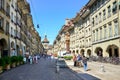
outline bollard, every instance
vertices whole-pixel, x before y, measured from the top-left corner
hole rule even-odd
[[[100,65],[102,66],[99,68],[101,68],[101,72],[105,72],[105,70],[104,65]]]
[[[59,73],[60,69],[59,65],[57,65],[56,68],[56,72]]]

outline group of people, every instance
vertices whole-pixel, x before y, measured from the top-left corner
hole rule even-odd
[[[85,71],[87,71],[88,70],[87,65],[87,58],[83,55],[77,54],[77,56],[74,52],[73,55],[74,66],[83,66]]]
[[[29,56],[24,57],[24,62],[27,63],[33,64],[34,63],[38,63],[38,59],[39,59],[38,55],[34,55],[34,56],[29,55]]]

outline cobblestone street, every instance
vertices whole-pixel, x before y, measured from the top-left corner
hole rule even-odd
[[[52,61],[49,59],[45,59],[41,58],[38,62],[38,64],[27,64],[20,66],[16,68],[14,68],[1,74],[0,75],[0,80],[84,80],[82,79],[74,73],[74,72],[67,68],[62,68],[60,69],[60,73],[56,73],[56,70],[55,61],[52,60]]]

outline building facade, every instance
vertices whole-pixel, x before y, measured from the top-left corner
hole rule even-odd
[[[38,33],[35,29],[33,23],[32,17],[30,9],[30,7],[29,3],[25,0],[0,0],[0,57],[7,56],[8,56],[27,55],[25,54],[31,55],[36,53],[40,53],[43,47],[42,46],[41,42],[41,38]]]
[[[93,4],[91,0],[87,5],[89,5],[87,6],[91,5],[91,19],[92,23],[91,21],[92,29],[92,39],[93,37],[92,43],[93,51],[93,55],[97,55],[111,57],[119,57],[120,55],[120,27],[119,23],[120,17],[119,19],[120,11],[120,3],[119,5],[120,1],[118,0],[102,0],[98,1],[94,1]]]
[[[79,53],[88,57],[90,56],[94,56],[111,57],[120,57],[120,24],[119,26],[120,18],[120,1],[118,0],[89,0],[89,2],[79,11],[75,17],[76,18],[72,18],[71,21],[73,25],[73,27],[71,27],[71,25],[66,26],[62,27],[60,31],[63,32],[58,34],[59,38],[61,39],[65,37],[59,36],[59,35],[67,33],[69,33],[69,41],[70,41],[68,45],[70,46],[69,48],[71,52],[78,53]],[[55,42],[55,46],[59,45],[64,46],[60,43],[65,42],[66,44],[66,40],[62,41],[57,39],[60,39],[58,38],[56,38]],[[59,47],[55,47],[55,49],[58,53],[59,51]],[[63,47],[66,48],[66,46]],[[69,21],[68,23],[70,23]]]

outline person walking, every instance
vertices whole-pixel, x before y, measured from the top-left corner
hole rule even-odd
[[[73,59],[74,65],[75,67],[77,62],[77,58],[74,52],[73,54]]]
[[[89,70],[87,68],[87,59],[84,55],[82,58],[82,60],[83,66],[85,71]]]
[[[82,66],[81,62],[82,58],[80,54],[78,54],[77,57],[77,66],[82,67]]]
[[[32,56],[30,56],[30,64],[32,64],[33,63]]]

